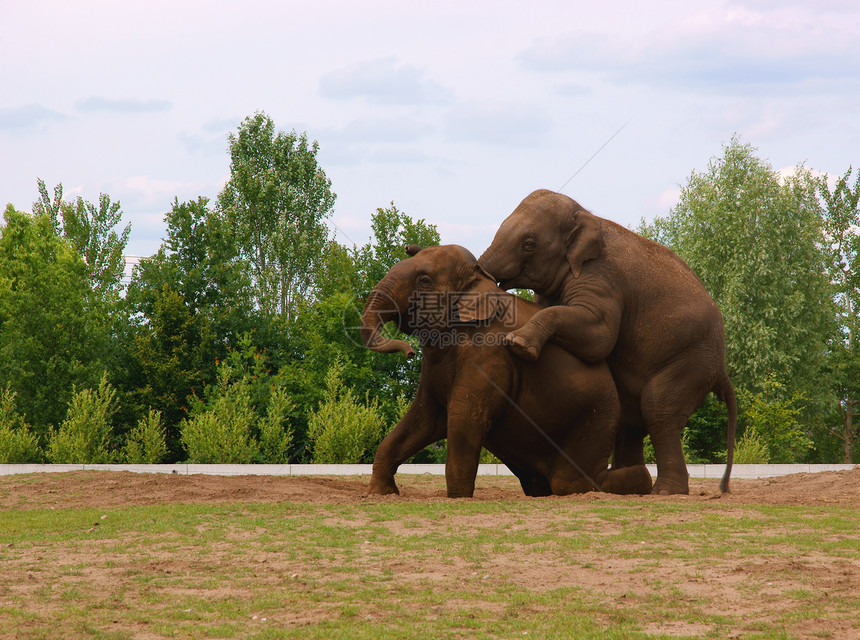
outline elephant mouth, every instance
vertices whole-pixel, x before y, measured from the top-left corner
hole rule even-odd
[[[501,289],[506,291],[520,286],[517,282],[519,276],[503,280],[499,280],[497,283]]]

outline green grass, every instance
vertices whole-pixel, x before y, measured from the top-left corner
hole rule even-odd
[[[620,502],[604,504],[554,500],[385,502],[350,505],[282,504],[182,504],[104,509],[45,509],[0,512],[0,638],[371,638],[608,638],[627,639],[682,637],[770,639],[860,635],[858,572],[860,565],[860,513],[845,507],[796,507]]]

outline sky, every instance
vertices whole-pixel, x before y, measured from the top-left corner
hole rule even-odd
[[[794,0],[601,2],[559,1],[266,1],[180,0],[68,1],[0,0],[0,203],[31,211],[40,177],[50,188],[62,182],[65,197],[97,202],[101,192],[120,202],[131,231],[128,254],[151,255],[165,237],[164,215],[174,202],[205,196],[214,201],[230,173],[227,135],[258,110],[268,114],[279,130],[303,132],[319,143],[318,161],[338,194],[329,226],[343,244],[369,242],[371,214],[393,202],[404,213],[437,226],[443,243],[463,244],[477,256],[489,245],[498,226],[525,196],[539,187],[563,191],[596,214],[633,228],[670,212],[692,172],[702,172],[735,135],[777,170],[799,165],[837,176],[860,163],[860,2],[833,0]]]

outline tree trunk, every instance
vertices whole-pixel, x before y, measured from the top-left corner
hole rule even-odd
[[[846,399],[846,406],[842,416],[843,418],[843,462],[846,464],[853,464],[853,449],[856,437],[855,429],[853,425],[854,411],[855,406],[860,403],[858,400],[854,400]]]

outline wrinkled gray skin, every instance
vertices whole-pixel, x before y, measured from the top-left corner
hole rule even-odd
[[[550,339],[586,362],[606,360],[616,381],[623,413],[613,458],[614,468],[643,464],[643,438],[649,433],[655,450],[658,476],[652,491],[659,494],[689,493],[689,483],[679,434],[692,414],[711,390],[728,405],[728,463],[721,487],[728,492],[736,418],[736,397],[725,367],[725,340],[721,312],[687,264],[671,251],[612,222],[592,215],[568,196],[541,189],[529,195],[500,226],[491,245],[479,259],[479,263],[504,289],[525,288],[534,290],[543,308],[528,323],[507,335],[510,349],[525,360],[536,360]]]
[[[380,444],[374,459],[370,493],[399,493],[394,478],[398,466],[431,443],[447,438],[446,482],[449,497],[472,497],[482,446],[499,457],[519,479],[526,494],[534,496],[601,490],[616,493],[648,493],[652,478],[644,465],[607,470],[618,424],[618,396],[606,363],[586,364],[558,346],[549,345],[536,363],[518,358],[503,344],[506,332],[525,323],[539,308],[527,301],[500,290],[468,250],[456,245],[406,248],[413,256],[394,265],[369,295],[362,317],[361,336],[366,345],[377,352],[413,354],[409,342],[382,337],[381,330],[388,320],[421,341],[423,357],[420,382],[415,398],[405,415]]]

